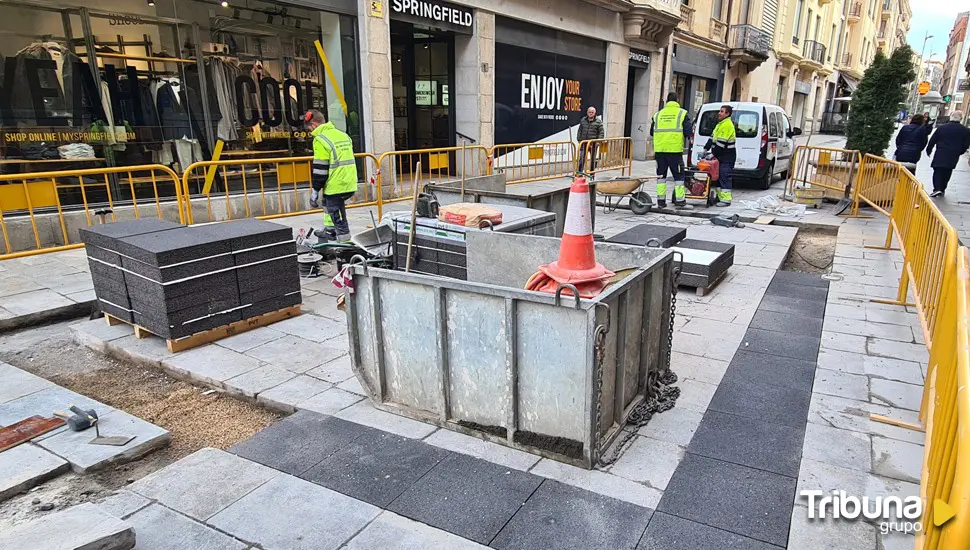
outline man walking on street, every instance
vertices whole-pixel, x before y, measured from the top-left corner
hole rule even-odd
[[[322,192],[324,207],[324,231],[329,239],[344,242],[350,240],[350,231],[347,219],[345,202],[353,196],[357,190],[358,178],[352,140],[347,134],[337,129],[332,122],[327,122],[325,117],[318,109],[306,112],[305,118],[306,126],[313,138],[312,189],[310,205],[314,208],[318,208],[318,198]]]
[[[931,197],[944,197],[953,170],[957,165],[960,156],[967,152],[970,147],[970,129],[962,125],[963,112],[955,110],[950,116],[950,121],[939,126],[930,138],[926,150],[928,155],[933,155],[931,166],[934,170],[933,179],[933,191]],[[933,154],[934,147],[937,151]]]
[[[674,204],[678,207],[686,207],[686,192],[684,184],[683,157],[685,138],[690,135],[691,121],[686,110],[682,109],[677,101],[677,94],[672,92],[667,97],[667,101],[663,108],[653,116],[650,132],[653,137],[653,143],[657,168],[657,174],[660,178],[657,184],[657,206],[661,209],[666,208],[667,185],[666,180],[668,169],[674,181]]]
[[[719,160],[719,178],[716,190],[718,199],[716,206],[721,207],[730,206],[732,199],[733,171],[736,160],[736,130],[732,120],[733,108],[729,105],[722,105],[718,114],[719,121],[715,127],[711,136],[704,148],[705,152],[711,149],[713,156]]]
[[[605,133],[602,121],[597,118],[596,114],[597,112],[595,107],[589,106],[586,116],[582,118],[579,124],[577,132],[577,141],[581,143],[585,141],[604,139]],[[594,143],[588,150],[586,145],[581,145],[579,152],[579,161],[578,172],[583,173],[584,171],[587,154],[589,152],[590,160],[590,174],[595,170],[595,163],[597,150],[598,146]]]

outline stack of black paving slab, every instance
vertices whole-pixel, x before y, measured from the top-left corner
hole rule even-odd
[[[96,294],[104,312],[144,328],[161,337],[175,339],[302,303],[295,245],[291,229],[273,223],[250,219],[193,227],[152,219],[146,219],[97,226],[82,230],[82,239],[85,243]]]

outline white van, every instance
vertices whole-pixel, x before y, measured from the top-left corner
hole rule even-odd
[[[733,109],[732,119],[735,125],[737,138],[736,146],[737,156],[734,174],[735,179],[754,179],[758,188],[767,189],[776,178],[787,178],[795,147],[794,136],[801,135],[801,129],[792,127],[790,118],[782,108],[774,104],[743,102],[704,103],[695,119],[688,147],[688,166],[695,166],[718,121],[718,113],[722,105],[730,105]]]

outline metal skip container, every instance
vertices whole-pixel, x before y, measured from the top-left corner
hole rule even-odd
[[[558,238],[491,232],[468,233],[468,281],[352,265],[354,291],[346,297],[353,370],[377,408],[589,469],[621,432],[631,411],[649,396],[650,382],[668,370],[672,329],[671,288],[675,257],[669,250],[596,242],[597,261],[625,276],[593,300],[525,291],[523,287],[538,265],[556,260],[561,242]]]

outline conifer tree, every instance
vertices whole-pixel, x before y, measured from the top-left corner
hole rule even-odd
[[[846,130],[847,141],[845,148],[851,150],[858,150],[864,155],[868,153],[882,156],[888,146],[894,130],[894,123],[902,102],[906,100],[909,88],[915,77],[912,60],[913,53],[909,46],[903,45],[895,50],[888,59],[880,50],[876,55],[872,63],[865,72],[862,79],[852,97]]]

